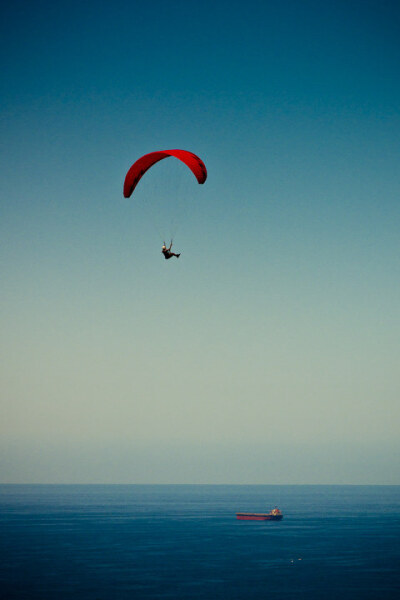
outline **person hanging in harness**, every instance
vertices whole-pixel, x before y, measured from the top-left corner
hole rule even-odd
[[[180,253],[178,254],[171,252],[172,244],[172,239],[169,248],[166,247],[165,242],[163,244],[162,248],[162,252],[164,256],[165,259],[167,260],[174,256],[179,259]]]

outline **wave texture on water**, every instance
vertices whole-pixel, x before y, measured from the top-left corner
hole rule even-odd
[[[397,599],[400,583],[400,486],[325,486],[87,485],[0,485],[0,598],[8,599],[74,600],[145,599],[226,599],[249,600],[267,598],[271,600],[300,599],[382,600]],[[235,515],[237,511],[258,512],[268,511],[276,505],[283,510],[284,518],[281,522],[237,521]]]

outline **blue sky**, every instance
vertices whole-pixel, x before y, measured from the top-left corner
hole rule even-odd
[[[1,482],[274,483],[399,483],[399,276],[400,10],[396,2],[152,2],[15,3],[3,10],[2,33],[0,232],[1,304]],[[209,177],[201,187],[177,160],[166,159],[144,177],[130,201],[122,197],[123,180],[130,165],[143,153],[165,148],[185,148],[197,153],[207,165]],[[176,225],[175,248],[183,253],[179,261],[163,261],[159,243],[170,234],[171,220]]]

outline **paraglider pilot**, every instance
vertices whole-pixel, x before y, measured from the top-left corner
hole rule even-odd
[[[164,256],[165,259],[167,260],[174,256],[179,259],[180,253],[178,254],[171,252],[172,244],[172,239],[169,248],[166,247],[165,242],[163,244],[162,248],[162,252]]]

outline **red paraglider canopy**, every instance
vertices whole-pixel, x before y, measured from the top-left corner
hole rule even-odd
[[[174,149],[170,150],[158,151],[147,154],[138,159],[130,168],[125,178],[123,194],[126,198],[130,197],[139,181],[149,168],[161,160],[170,156],[176,157],[189,167],[197,179],[199,184],[203,184],[207,177],[207,170],[202,160],[195,154],[185,150]]]

